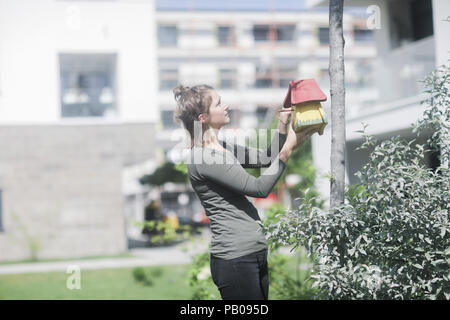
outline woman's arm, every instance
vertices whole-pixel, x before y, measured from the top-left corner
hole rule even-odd
[[[241,164],[242,168],[256,168],[269,167],[275,158],[279,153],[282,149],[287,138],[287,134],[281,132],[279,127],[278,131],[274,135],[270,144],[266,150],[244,146],[236,143],[228,143],[228,144],[224,141],[219,140],[223,147],[232,152]]]
[[[197,166],[198,173],[206,179],[242,194],[253,197],[260,198],[264,198],[268,196],[284,171],[287,162],[293,150],[302,144],[314,133],[318,131],[318,128],[308,128],[296,134],[290,126],[285,144],[278,155],[267,170],[257,178],[245,171],[242,165],[235,161],[222,163],[216,163],[210,164],[202,163]]]
[[[236,144],[229,145],[228,148],[224,141],[220,141],[223,147],[232,152],[244,168],[256,168],[269,167],[272,162],[282,149],[287,137],[287,124],[288,126],[291,112],[281,112],[277,115],[279,120],[277,127],[278,132],[274,136],[268,148],[265,150],[255,148],[251,148]],[[276,143],[278,143],[278,148],[274,147],[274,151],[272,154],[272,147]]]
[[[268,196],[282,174],[287,164],[277,157],[265,172],[257,178],[245,171],[241,164],[237,162],[221,164],[217,163],[211,164],[201,164],[197,165],[197,170],[200,176],[217,184],[232,190],[240,194],[257,198],[264,198]]]

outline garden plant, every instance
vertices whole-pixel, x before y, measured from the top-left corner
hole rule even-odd
[[[361,182],[358,186],[346,186],[345,203],[328,210],[324,210],[314,205],[311,198],[305,197],[305,201],[297,208],[278,212],[279,221],[267,226],[266,233],[274,244],[305,248],[314,263],[312,278],[320,296],[326,299],[450,299],[450,173],[449,168],[450,146],[450,67],[442,66],[429,75],[424,81],[428,98],[423,103],[425,110],[422,116],[412,128],[417,135],[432,132],[425,145],[397,137],[378,143],[375,138],[362,131],[364,142],[360,148],[368,148],[370,152],[369,160],[357,174]],[[435,150],[440,153],[440,165],[434,169],[426,167],[425,153]]]

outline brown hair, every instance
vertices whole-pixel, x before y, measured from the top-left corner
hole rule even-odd
[[[212,102],[212,97],[210,93],[214,88],[208,85],[198,85],[191,87],[179,85],[173,89],[174,97],[177,103],[177,107],[174,113],[174,118],[177,123],[181,121],[185,128],[189,133],[191,137],[191,148],[194,144],[194,125],[195,121],[198,121],[198,116],[202,113],[209,113],[209,108]],[[202,132],[207,128],[202,128]]]

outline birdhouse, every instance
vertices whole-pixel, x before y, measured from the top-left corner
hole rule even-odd
[[[307,127],[314,126],[319,128],[318,135],[322,135],[325,127],[328,123],[325,117],[324,111],[321,105],[320,101],[326,101],[327,97],[321,90],[314,79],[307,79],[303,80],[289,81],[289,89],[284,101],[284,108],[294,108],[293,123],[293,128],[295,132],[299,132]]]

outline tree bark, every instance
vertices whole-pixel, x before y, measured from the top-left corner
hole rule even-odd
[[[344,203],[345,181],[345,144],[346,140],[345,131],[345,88],[344,81],[345,77],[344,62],[344,49],[345,41],[343,37],[343,12],[344,0],[330,0],[329,9],[329,23],[330,55],[329,67],[330,81],[331,107],[331,171],[332,177],[330,183],[330,208],[333,209],[340,204]]]
[[[286,186],[284,182],[282,183],[280,183],[278,187],[277,198],[278,196],[278,202],[283,204],[284,206],[285,202],[285,196]]]

